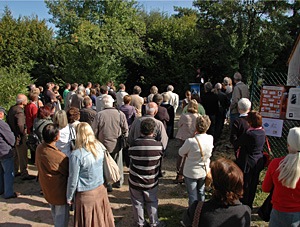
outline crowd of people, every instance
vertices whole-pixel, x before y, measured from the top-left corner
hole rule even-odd
[[[177,175],[174,184],[185,184],[187,190],[189,207],[180,223],[184,226],[250,226],[252,209],[260,174],[264,167],[263,149],[266,139],[266,134],[262,126],[262,118],[259,112],[251,110],[248,86],[242,82],[242,76],[238,72],[233,75],[234,84],[228,76],[223,81],[214,85],[210,82],[204,83],[204,95],[193,94],[189,91],[185,91],[185,97],[181,103],[171,84],[161,94],[156,86],[152,86],[147,97],[141,97],[141,87],[135,85],[131,95],[127,93],[125,85],[120,83],[118,92],[111,81],[102,86],[88,82],[86,86],[66,83],[62,96],[59,92],[59,86],[48,82],[44,92],[42,87],[36,88],[34,84],[29,86],[29,95],[17,94],[16,104],[7,111],[0,106],[0,193],[6,199],[19,197],[19,193],[13,190],[14,177],[19,177],[23,180],[34,180],[36,176],[29,175],[27,170],[28,158],[27,135],[36,134],[40,142],[36,149],[31,149],[31,162],[36,165],[38,172],[38,180],[43,194],[50,206],[55,226],[68,226],[70,206],[75,208],[74,226],[114,226],[114,218],[107,194],[117,188],[121,188],[124,182],[124,163],[129,169],[129,195],[132,201],[133,215],[136,226],[166,226],[166,223],[158,220],[158,179],[163,176],[162,160],[167,157],[166,150],[170,139],[176,139],[179,148],[176,166]],[[286,157],[275,159],[271,162],[262,187],[265,192],[273,191],[273,209],[269,226],[300,226],[300,127],[290,129],[288,137],[288,147],[289,153]],[[235,160],[219,159],[211,162],[215,147],[219,142],[225,121],[230,121],[230,141],[234,150]],[[108,151],[119,167],[121,179],[112,184],[105,181],[103,174],[104,151]],[[210,171],[212,176],[212,199],[205,201],[205,181]],[[174,134],[175,117],[179,106],[182,110],[178,123],[178,132]],[[128,138],[129,147],[123,148],[120,141],[121,137]],[[144,207],[146,207],[150,224],[144,217]]]

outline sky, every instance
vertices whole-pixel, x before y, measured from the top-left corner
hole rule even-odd
[[[28,16],[37,15],[39,19],[44,19],[48,20],[52,17],[48,13],[48,9],[47,9],[43,0],[30,0],[32,1],[24,0],[9,0],[11,1],[4,0],[0,0],[0,15],[2,15],[4,11],[5,6],[8,6],[12,13],[13,17],[17,18],[20,16]],[[179,1],[167,0],[140,0],[139,3],[143,6],[146,11],[157,10],[168,13],[170,15],[174,13],[173,6],[187,7],[191,9],[193,0],[183,0]],[[49,22],[48,23],[49,26],[53,27]]]

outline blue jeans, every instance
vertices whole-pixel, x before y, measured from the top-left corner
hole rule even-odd
[[[300,225],[300,212],[280,212],[274,209],[272,209],[270,218],[269,227],[299,227]]]
[[[144,213],[144,204],[146,207],[151,226],[158,226],[159,224],[157,211],[158,209],[158,197],[157,199],[158,185],[154,188],[149,190],[142,191],[144,190],[136,190],[130,187],[129,188],[132,203],[134,220],[138,225],[142,226],[145,224]]]
[[[185,176],[186,177],[184,177],[187,190],[189,199],[189,207],[194,201],[198,200],[199,201],[205,201],[205,177],[203,178],[195,179],[189,178]]]
[[[0,159],[0,194],[3,194],[3,197],[6,198],[13,196],[14,192],[13,186],[14,180],[14,157],[9,157],[11,158]]]
[[[55,205],[49,204],[51,209],[52,217],[53,217],[54,225],[56,227],[68,227],[69,217],[69,205]]]

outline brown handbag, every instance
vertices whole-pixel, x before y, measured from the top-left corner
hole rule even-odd
[[[207,165],[204,165],[204,169],[206,173],[205,184],[206,187],[210,187],[212,183],[212,177],[210,169],[208,172],[206,166]],[[202,148],[199,141],[196,137],[195,135],[195,138],[198,144],[200,151],[201,156],[204,161],[204,156]]]

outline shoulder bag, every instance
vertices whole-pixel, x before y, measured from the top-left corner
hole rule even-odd
[[[121,118],[121,114],[119,110],[118,110],[120,118],[120,126],[121,134],[118,138],[118,141],[117,141],[119,144],[120,150],[123,149],[127,149],[129,148],[128,137],[127,138],[123,132],[122,133]]]
[[[212,183],[212,177],[210,169],[209,171],[207,171],[206,164],[204,164],[204,169],[206,173],[205,184],[206,187],[210,187]],[[203,161],[204,161],[204,156],[202,148],[199,141],[195,135],[195,138],[198,144],[200,151],[201,156]]]
[[[273,190],[271,190],[270,194],[268,196],[265,200],[262,205],[258,210],[257,213],[262,220],[266,222],[269,222],[272,209],[273,208],[271,200],[272,200],[272,198]]]
[[[39,129],[46,121],[45,121],[41,123],[40,124],[34,131],[33,128],[31,132],[28,136],[26,143],[28,147],[31,151],[36,151],[37,146],[42,142],[37,133],[36,133]]]
[[[103,150],[104,152],[103,169],[104,179],[107,184],[112,184],[120,180],[120,173],[118,165],[116,163],[107,150],[107,149],[104,148]]]
[[[72,131],[70,124],[69,126],[69,139],[71,150],[71,151],[75,150],[75,147],[76,135],[74,135],[73,129]]]
[[[195,211],[193,220],[192,227],[198,227],[199,225],[200,217],[202,209],[204,203],[203,201],[199,201],[198,203]]]

